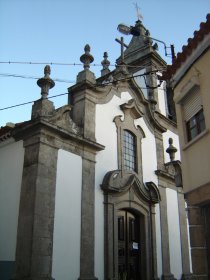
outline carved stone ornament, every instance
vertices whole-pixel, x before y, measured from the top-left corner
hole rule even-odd
[[[102,71],[101,69],[101,74],[102,76],[107,74],[110,73],[109,67],[110,65],[110,61],[108,60],[108,56],[107,52],[104,52],[104,56],[103,56],[104,58],[101,63],[103,67]]]
[[[71,107],[68,105],[66,105],[62,107],[55,110],[53,115],[48,118],[48,122],[54,124],[59,127],[71,132],[75,133],[76,134],[80,134],[80,129],[73,121],[70,116]]]
[[[175,157],[175,153],[177,152],[177,148],[173,146],[173,139],[171,138],[169,138],[168,143],[169,141],[169,146],[166,150],[166,151],[169,155],[171,161],[174,161]]]
[[[143,110],[139,107],[134,99],[130,99],[127,103],[122,104],[120,107],[124,113],[129,112],[130,114],[133,118],[133,119],[137,119],[143,116],[144,114]]]
[[[127,172],[123,172],[123,174],[121,170],[112,170],[114,171],[109,171],[104,177],[101,187],[105,193],[119,193],[128,191],[131,188],[133,188],[134,192],[141,198],[148,202],[157,203],[161,200],[160,197],[159,191],[157,187],[153,182],[141,183],[137,176],[133,173]]]
[[[44,69],[44,77],[40,79],[37,81],[37,85],[41,88],[41,93],[42,99],[46,99],[47,98],[49,93],[49,89],[53,88],[55,84],[53,80],[50,78],[51,70],[49,65],[46,65]]]
[[[83,64],[84,69],[86,70],[90,68],[90,62],[91,64],[94,60],[94,58],[90,53],[90,47],[87,43],[84,48],[85,53],[80,57],[80,60]]]
[[[181,162],[179,161],[171,161],[173,162],[169,162],[165,164],[165,167],[168,174],[174,178],[176,187],[183,187],[182,177]]]
[[[175,175],[176,172],[174,167],[173,164],[167,163],[169,164],[165,164],[165,167],[168,174],[172,176],[176,176]]]

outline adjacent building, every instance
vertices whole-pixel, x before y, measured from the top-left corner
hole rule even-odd
[[[0,234],[0,278],[5,280],[14,279],[53,280],[86,280],[177,279],[191,279],[187,223],[179,157],[179,146],[175,116],[169,113],[169,107],[173,108],[172,99],[168,97],[165,83],[160,84],[157,77],[167,65],[155,50],[153,43],[141,21],[137,21],[136,26],[139,30],[139,36],[133,37],[127,49],[121,53],[115,70],[110,71],[107,52],[103,55],[101,77],[96,79],[90,68],[93,57],[90,52],[90,46],[86,45],[81,59],[85,69],[78,73],[76,84],[68,89],[69,95],[68,104],[56,109],[48,97],[49,89],[55,85],[50,76],[50,66],[45,66],[44,75],[37,83],[41,88],[41,98],[33,103],[31,119],[22,123],[13,125],[9,124],[0,130],[0,214],[1,221]]]
[[[183,46],[182,52],[178,54],[172,66],[168,68],[167,74],[174,91],[174,100],[176,104],[177,120],[180,140],[182,164],[183,183],[185,196],[188,206],[188,212],[190,236],[192,263],[193,272],[197,279],[209,279],[210,275],[210,136],[209,132],[210,126],[210,67],[210,13],[206,18],[206,22],[201,22],[199,30],[194,32],[193,38],[189,38],[187,46]]]

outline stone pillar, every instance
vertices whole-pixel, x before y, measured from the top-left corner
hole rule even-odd
[[[160,219],[161,229],[162,249],[162,266],[163,271],[162,280],[170,280],[174,279],[174,277],[172,273],[171,275],[170,260],[169,241],[168,221],[167,214],[167,206],[166,193],[166,189],[163,187],[159,186],[159,190],[161,198],[160,205]]]
[[[158,97],[158,93],[157,84],[158,82],[156,74],[155,73],[146,76],[147,83],[150,88],[147,89],[148,93],[148,98],[151,103],[152,107],[152,111],[160,111],[159,106]],[[150,65],[146,67],[146,71],[149,72],[157,70],[155,69],[157,68],[152,65]]]
[[[207,263],[208,269],[208,276],[210,276],[210,204],[206,204],[204,209],[205,213],[205,227],[206,225],[205,234],[206,241],[207,255],[207,259],[208,265]]]
[[[51,279],[52,261],[53,225],[54,223],[55,192],[56,178],[57,154],[57,149],[56,149],[41,142],[41,136],[34,136],[24,142],[25,152],[23,172],[20,202],[17,238],[15,279],[34,280],[47,280]]]
[[[95,232],[95,162],[86,158],[83,158],[82,169],[82,194],[81,201],[82,199],[81,210],[81,238],[80,261],[80,275],[79,280],[92,280],[96,279],[94,275],[94,266]]]
[[[95,141],[95,104],[91,96],[91,91],[87,89],[83,90],[83,91],[79,89],[76,91],[71,90],[71,94],[73,95],[73,99],[72,106],[73,104],[72,113],[72,118],[75,123],[81,128],[83,132],[83,136],[88,139]]]
[[[155,131],[156,150],[157,158],[157,169],[160,170],[165,170],[164,161],[164,155],[163,138],[162,133]]]
[[[76,85],[68,89],[69,95],[69,104],[73,105],[72,112],[72,118],[75,123],[81,128],[83,132],[83,136],[88,139],[95,141],[95,104],[94,99],[92,95],[93,91],[93,87],[95,87],[96,83],[95,74],[89,70],[90,66],[90,63],[94,61],[93,57],[90,53],[90,46],[87,44],[84,49],[85,53],[80,57],[80,61],[83,62],[84,70],[78,73],[77,77],[77,81]]]
[[[183,274],[182,279],[191,279],[192,277],[192,275],[190,271],[190,267],[189,250],[188,243],[189,245],[188,239],[187,220],[186,212],[185,207],[185,202],[183,194],[182,188],[178,188],[177,192],[178,204],[179,217],[180,227],[180,238],[181,244],[182,264],[182,272]]]
[[[105,223],[104,224],[105,228],[104,233],[105,231],[105,242],[104,246],[105,252],[105,258],[104,262],[105,266],[105,271],[104,279],[115,279],[118,271],[118,267],[116,265],[116,258],[118,258],[118,254],[116,257],[115,252],[117,251],[118,253],[118,246],[116,250],[115,245],[116,244],[118,244],[118,239],[116,243],[115,240],[116,237],[114,233],[115,233],[115,228],[114,224],[115,218],[115,213],[114,204],[109,201],[109,195],[105,193],[104,198],[104,211],[105,215],[104,219]]]
[[[155,209],[155,205],[152,205],[150,209],[151,221],[151,233],[152,249],[152,256],[153,254],[152,261],[152,275],[153,279],[158,279],[157,268],[157,255],[156,238],[156,229],[155,216],[156,214]]]
[[[209,279],[208,275],[207,254],[206,250],[205,229],[205,216],[204,209],[200,207],[192,206],[188,206],[189,229],[190,233],[191,255],[192,259],[192,263],[193,273],[196,279],[200,280],[204,280]]]

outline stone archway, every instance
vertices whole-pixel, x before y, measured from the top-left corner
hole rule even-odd
[[[139,223],[141,223],[141,241],[142,251],[141,260],[139,260],[140,269],[139,272],[140,278],[145,280],[157,277],[155,229],[154,207],[156,202],[157,204],[160,200],[160,196],[157,186],[152,182],[146,183],[145,185],[139,181],[138,177],[133,172],[123,172],[119,170],[115,170],[107,173],[104,178],[103,182],[101,186],[104,192],[104,207],[105,223],[104,227],[105,231],[105,280],[117,279],[120,280],[118,277],[119,273],[119,262],[118,217],[119,211],[126,211],[135,217],[139,217]]]

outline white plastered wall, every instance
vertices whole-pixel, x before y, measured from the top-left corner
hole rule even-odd
[[[15,142],[14,140],[10,138],[0,145],[0,219],[1,223],[0,228],[0,261],[15,261],[16,241],[18,221],[19,205],[21,187],[23,166],[24,158],[24,150],[22,141]]]
[[[156,185],[158,184],[158,180],[156,175],[154,171],[157,170],[157,161],[156,146],[155,137],[146,124],[143,118],[142,118],[135,120],[135,122],[134,122],[136,126],[139,125],[143,130],[145,134],[145,138],[142,139],[142,146],[141,144],[142,150],[142,156],[143,174],[143,182],[148,182],[153,181]]]
[[[70,280],[68,279],[74,280],[78,279],[80,272],[80,251],[81,215],[81,197],[82,175],[82,158],[79,156],[63,150],[58,151],[57,173],[56,186],[55,209],[54,231],[53,242],[53,256],[52,275],[54,279]]]
[[[156,146],[155,137],[146,124],[143,118],[142,118],[135,121],[135,125],[140,125],[143,130],[145,134],[145,138],[142,139],[142,154],[143,176],[143,181],[144,183],[152,181],[153,182],[158,186],[158,179],[154,171],[157,170],[157,159]],[[156,213],[155,217],[156,229],[156,240],[157,258],[158,276],[160,277],[162,274],[162,258],[161,239],[160,218],[160,212],[159,205],[156,205],[156,209],[155,207]]]
[[[158,92],[158,97],[159,109],[162,115],[163,114],[165,116],[167,116],[167,110],[166,95],[165,85],[165,81],[161,83],[160,87],[157,88]]]
[[[180,234],[179,215],[178,211],[178,207],[177,192],[174,190],[166,188],[167,206],[168,227],[169,237],[169,243],[170,259],[171,273],[175,275],[173,276],[177,279],[181,279],[182,269],[181,249]]]
[[[96,170],[95,181],[96,185],[95,192],[95,274],[98,279],[104,279],[104,203],[103,205],[104,199],[103,192],[100,187],[101,184],[105,175],[108,171],[115,170],[118,168],[117,150],[117,132],[115,123],[113,121],[115,116],[122,115],[123,117],[123,113],[120,108],[120,104],[126,103],[132,98],[130,94],[126,92],[121,94],[121,98],[114,96],[110,102],[106,104],[100,104],[96,105],[96,141],[101,144],[105,146],[105,150],[98,153],[96,157]]]

